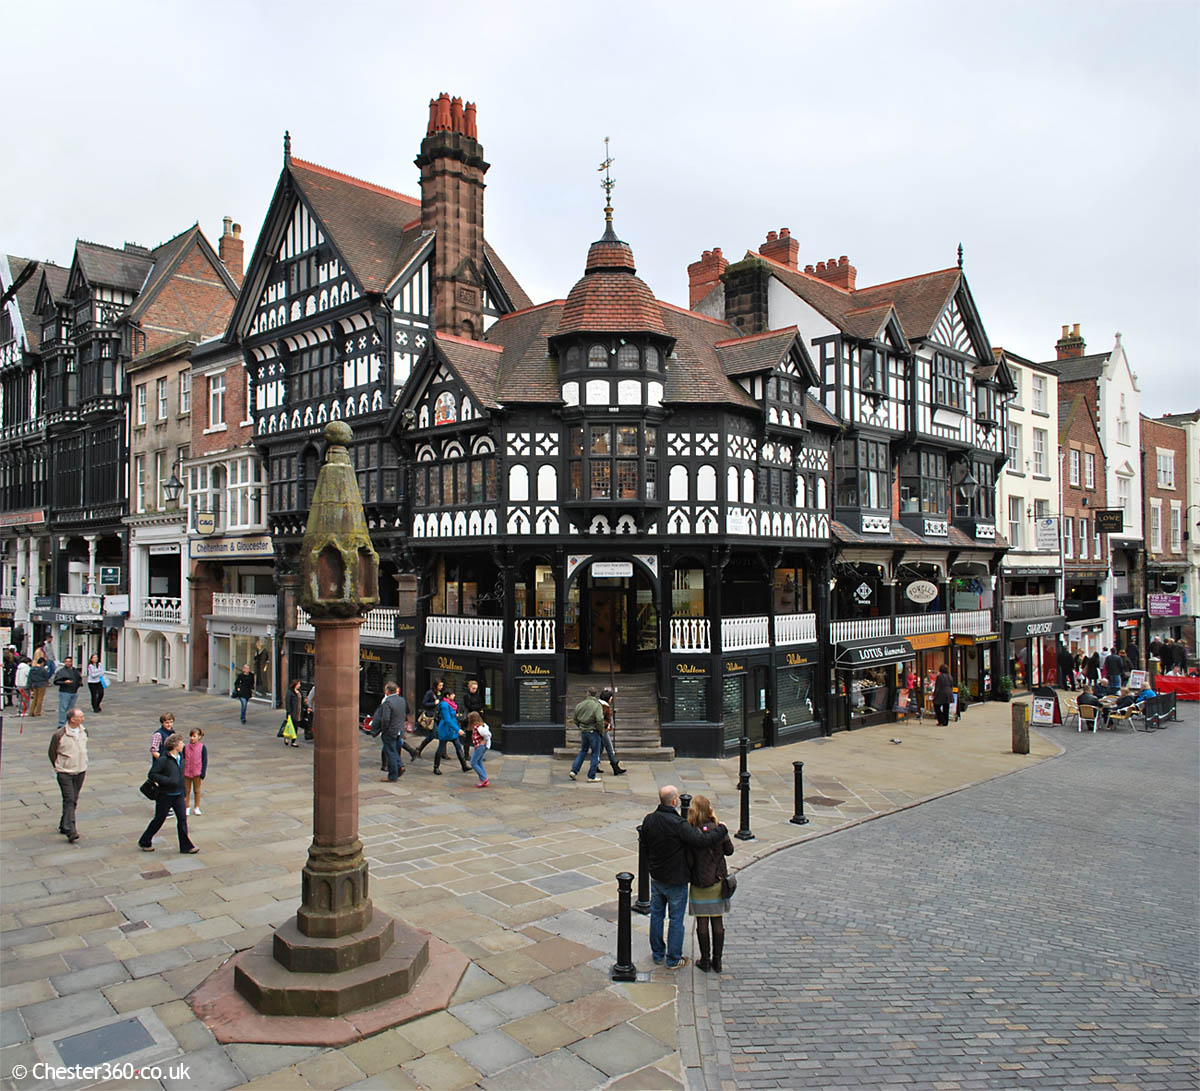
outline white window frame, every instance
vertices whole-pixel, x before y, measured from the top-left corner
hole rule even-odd
[[[1175,489],[1174,461],[1174,451],[1156,448],[1157,487],[1167,489]]]
[[[1021,461],[1021,423],[1014,421],[1009,421],[1007,429],[1006,442],[1006,452],[1009,457],[1009,471],[1019,472],[1023,469]]]
[[[1085,488],[1091,490],[1095,489],[1095,457],[1093,453],[1087,451],[1084,455],[1085,481]]]
[[[1064,517],[1063,526],[1063,539],[1064,557],[1070,559],[1074,557],[1074,542],[1073,538],[1074,528],[1074,522],[1073,517]]]
[[[190,405],[192,382],[192,378],[190,370],[184,370],[179,373],[179,415],[190,414]]]
[[[1117,423],[1117,436],[1118,442],[1125,445],[1129,445],[1129,422],[1126,409],[1126,395],[1122,392],[1119,396],[1119,409]]]
[[[1010,496],[1008,502],[1008,513],[1009,545],[1011,549],[1018,551],[1021,547],[1021,531],[1023,515],[1023,498],[1015,496]]]
[[[1015,389],[1011,397],[1012,404],[1019,408],[1023,408],[1022,395],[1022,373],[1021,369],[1013,367],[1009,369],[1013,381]]]
[[[135,509],[137,513],[145,513],[145,454],[137,454],[134,460],[134,474],[135,478],[134,485]]]
[[[1047,450],[1048,446],[1048,432],[1044,429],[1034,428],[1032,445],[1033,457],[1033,474],[1040,476],[1047,476],[1048,472]]]
[[[166,507],[164,487],[167,480],[167,454],[166,450],[155,451],[155,479],[157,483],[155,497],[155,510],[162,511]]]
[[[1046,412],[1047,396],[1047,380],[1045,376],[1035,375],[1032,377],[1031,410],[1038,412]]]
[[[1182,553],[1182,501],[1170,501],[1170,550],[1174,553]]]
[[[251,375],[248,369],[244,371],[245,391],[244,410],[243,415],[244,419],[240,421],[240,427],[246,427],[252,426],[253,422],[252,415],[252,394]]]
[[[207,380],[208,423],[205,433],[209,433],[226,430],[224,401],[226,392],[225,377],[225,371],[208,375]]]
[[[1080,460],[1081,452],[1077,449],[1071,448],[1069,455],[1069,475],[1070,485],[1077,488],[1080,484]]]
[[[156,379],[156,389],[157,421],[164,421],[168,420],[169,410],[168,385],[168,379],[164,376]]]
[[[1163,544],[1162,527],[1162,511],[1161,500],[1153,498],[1150,502],[1150,530],[1151,552],[1161,553]]]
[[[1079,518],[1080,547],[1079,555],[1080,559],[1087,559],[1089,554],[1088,520],[1084,518]]]
[[[1124,511],[1127,522],[1131,513],[1131,496],[1132,490],[1130,477],[1118,475],[1117,480],[1118,503],[1120,508]]]
[[[135,388],[135,416],[134,420],[135,426],[145,426],[147,421],[147,383],[142,383]]]

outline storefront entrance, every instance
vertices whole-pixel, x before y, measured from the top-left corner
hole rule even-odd
[[[564,643],[569,673],[630,673],[654,669],[657,657],[659,621],[654,589],[649,577],[631,562],[596,562],[570,582],[564,609]]]
[[[838,644],[835,668],[835,682],[831,713],[831,727],[846,730],[893,721],[899,704],[904,712],[910,705],[909,675],[915,678],[916,654],[909,640],[892,637],[875,640],[861,641]]]

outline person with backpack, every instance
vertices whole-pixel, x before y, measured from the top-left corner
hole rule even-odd
[[[573,762],[569,775],[570,780],[575,780],[582,766],[585,756],[589,757],[588,783],[599,783],[597,774],[602,748],[602,734],[604,730],[604,712],[603,707],[597,697],[597,691],[594,686],[588,688],[587,695],[577,705],[574,711],[574,721],[581,733],[580,750]]]

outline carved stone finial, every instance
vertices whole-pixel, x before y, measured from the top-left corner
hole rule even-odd
[[[291,140],[289,131],[285,130],[284,139],[284,155],[285,163],[290,162],[291,156]]]
[[[368,532],[355,472],[347,448],[354,436],[347,422],[337,420],[326,425],[324,436],[328,444],[325,461],[318,476],[301,550],[301,572],[300,603],[314,618],[360,616],[378,603],[378,554],[374,549]]]

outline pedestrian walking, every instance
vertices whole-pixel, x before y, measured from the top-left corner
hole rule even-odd
[[[573,715],[575,724],[580,728],[580,750],[573,762],[568,775],[571,780],[576,779],[586,756],[589,760],[588,783],[598,783],[597,773],[602,746],[602,735],[604,727],[604,714],[603,709],[597,697],[597,691],[594,686],[588,688],[587,695],[577,704]]]
[[[206,776],[208,761],[207,748],[203,741],[204,732],[200,727],[192,728],[189,734],[189,741],[185,744],[183,754],[183,765],[185,805],[185,814],[203,815],[200,805],[202,782]]]
[[[597,696],[603,710],[603,728],[601,734],[601,739],[604,752],[615,776],[624,775],[629,771],[621,767],[616,757],[613,739],[613,725],[614,719],[613,704],[614,694],[611,689],[606,688]],[[597,773],[601,772],[597,764]]]
[[[175,716],[170,712],[165,712],[160,715],[160,725],[151,737],[150,746],[151,763],[157,760],[162,751],[165,740],[174,733]]]
[[[438,744],[434,759],[434,775],[441,775],[439,766],[441,761],[446,755],[446,744],[452,742],[463,773],[469,769],[459,737],[462,732],[458,722],[455,695],[452,690],[442,698],[438,706],[438,719],[436,725]]]
[[[235,679],[232,696],[240,701],[241,711],[240,721],[245,724],[248,704],[253,695],[254,689],[254,676],[249,664],[244,664],[240,672]]]
[[[84,725],[84,712],[79,709],[71,709],[66,724],[52,735],[49,745],[48,755],[55,772],[62,799],[62,807],[59,830],[71,844],[79,840],[77,825],[77,806],[88,766],[87,735]]]
[[[29,715],[38,717],[42,715],[46,691],[50,683],[52,672],[48,669],[43,651],[39,647],[35,652],[29,675],[29,688],[31,696]]]
[[[444,691],[444,682],[442,678],[434,679],[422,700],[422,708],[416,719],[416,724],[420,734],[424,736],[423,740],[417,749],[414,757],[419,757],[425,748],[437,738],[436,727],[438,716],[438,707]]]
[[[489,786],[489,779],[484,764],[484,758],[490,748],[492,739],[490,729],[478,711],[471,711],[467,717],[467,728],[471,733],[472,750],[470,760],[470,764],[480,778],[476,788],[483,788]]]
[[[315,695],[315,685],[311,685],[305,695],[303,705],[303,730],[306,741],[314,741],[314,728],[316,700]]]
[[[679,793],[675,786],[667,785],[660,789],[658,808],[644,818],[641,827],[641,842],[645,849],[651,880],[651,898],[649,939],[653,962],[673,970],[688,962],[682,953],[685,929],[684,920],[688,901],[690,872],[686,850],[718,844],[727,837],[727,828],[719,822],[705,832],[690,824],[678,813]],[[664,921],[669,920],[665,945],[663,937]]]
[[[727,834],[723,841],[700,848],[687,848],[690,881],[688,913],[696,919],[696,935],[701,957],[696,965],[700,971],[721,973],[724,938],[723,916],[729,911],[729,902],[724,893],[724,885],[729,873],[725,857],[733,855],[734,847]],[[687,818],[689,824],[703,833],[716,826],[716,818],[710,801],[704,795],[695,795],[691,802]]]
[[[143,852],[155,852],[152,841],[171,811],[175,811],[179,851],[184,854],[193,854],[200,851],[190,840],[184,801],[183,736],[173,733],[165,739],[161,753],[150,769],[149,777],[158,787],[155,814],[137,843]]]
[[[29,678],[31,667],[29,659],[18,654],[18,659],[14,675],[14,684],[20,707],[19,716],[24,717],[28,714],[30,702]]]
[[[78,691],[83,684],[83,678],[79,670],[74,667],[72,657],[65,656],[62,665],[53,675],[52,681],[59,689],[59,707],[58,724],[60,728],[66,725],[67,714],[75,705],[77,699]]]
[[[401,753],[403,742],[403,736],[408,715],[407,703],[400,694],[398,685],[392,680],[385,684],[385,696],[372,717],[372,734],[381,738],[384,758],[388,773],[383,779],[389,782],[395,782],[404,774],[405,769]]]
[[[1124,668],[1122,658],[1115,646],[1110,649],[1104,663],[1104,669],[1110,689],[1113,693],[1119,693],[1124,684]]]
[[[285,718],[281,725],[277,736],[282,738],[285,746],[298,747],[297,734],[297,724],[301,723],[302,709],[302,696],[300,692],[300,679],[294,679],[290,685],[285,698]]]
[[[939,668],[934,684],[933,703],[934,710],[938,725],[947,726],[949,722],[949,711],[953,696],[953,681],[947,665],[943,663]]]
[[[104,669],[100,663],[100,656],[94,652],[89,658],[86,668],[86,678],[91,698],[92,709],[94,713],[100,713],[107,683]]]

